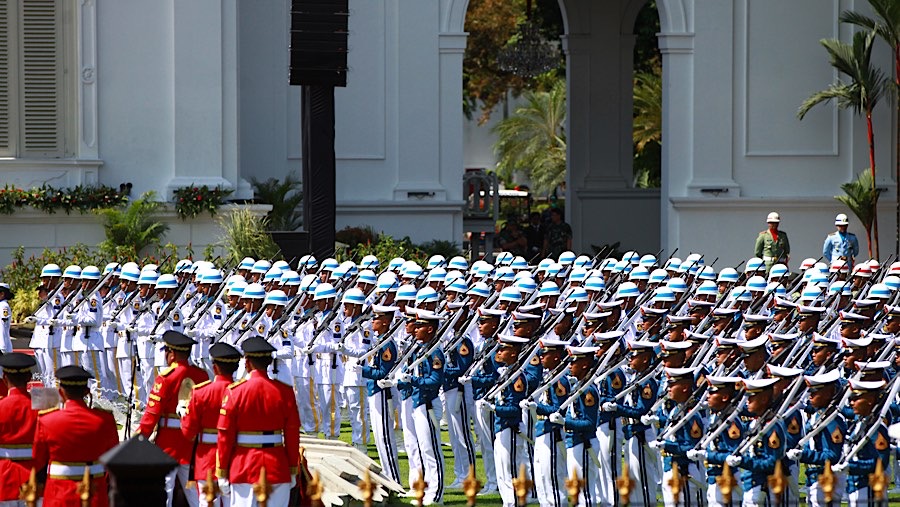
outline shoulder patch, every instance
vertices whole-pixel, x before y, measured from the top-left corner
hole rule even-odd
[[[641,395],[642,398],[647,400],[652,399],[653,395],[653,390],[652,390],[650,385],[648,384],[643,387]]]
[[[55,407],[51,408],[45,409],[38,411],[38,416],[42,416],[59,410],[59,408],[58,407]]]
[[[215,307],[215,311],[216,315],[220,315],[222,313],[222,309],[221,306],[217,305]]]
[[[176,311],[174,312],[172,312],[172,319],[175,323],[179,322],[180,318],[180,313]]]
[[[781,447],[781,442],[778,436],[776,431],[772,431],[772,432],[768,439],[768,444],[769,448],[773,449],[777,449]]]
[[[613,374],[611,382],[611,386],[614,390],[618,390],[622,389],[623,385],[623,381],[621,376],[618,374]]]
[[[365,330],[363,331],[363,335],[365,338],[369,338],[371,333],[370,332],[369,330]]]
[[[202,382],[194,385],[193,388],[195,390],[205,386],[211,384],[211,381],[209,380]]]
[[[889,441],[885,438],[884,434],[879,431],[874,445],[875,445],[876,450],[881,451],[887,450],[889,447]]]
[[[134,301],[133,305],[133,309],[136,310],[140,310],[141,306],[141,303],[138,301]]]
[[[288,338],[288,332],[286,328],[282,328],[281,330],[281,334],[284,339]]]
[[[246,382],[248,380],[244,379],[242,379],[235,382],[234,382],[227,387],[228,389],[232,389]]]
[[[540,363],[540,358],[538,355],[534,355],[530,361],[530,365],[535,366],[539,365]]]
[[[97,306],[97,300],[93,298],[92,297],[90,301],[90,305],[92,308],[96,308]]]
[[[584,396],[584,402],[585,406],[590,407],[594,406],[596,403],[596,399],[593,394],[592,392],[588,391]]]
[[[689,435],[694,439],[698,439],[702,437],[703,431],[701,425],[696,419],[692,424]]]
[[[176,364],[175,366],[174,364],[169,366],[160,372],[160,376],[166,376],[170,374],[176,369]]]
[[[384,361],[390,361],[394,358],[393,357],[390,347],[386,347],[383,352],[380,358]]]
[[[264,324],[260,324],[257,329],[258,333],[262,335],[265,334],[265,326]]]
[[[442,369],[443,364],[441,358],[439,357],[434,357],[432,361],[432,368],[436,370],[438,370]]]
[[[741,430],[739,426],[738,426],[736,422],[732,422],[732,423],[727,432],[729,439],[733,440],[737,440],[741,438]]]
[[[555,389],[555,394],[558,396],[565,396],[567,393],[565,385],[561,382],[557,382]]]
[[[459,354],[462,356],[468,356],[471,352],[467,344],[464,343],[460,345],[459,350]]]
[[[787,427],[787,432],[792,435],[796,435],[799,434],[801,429],[798,421],[798,417],[796,416],[792,417]]]
[[[335,324],[333,333],[340,333],[342,328],[341,324],[337,323],[339,324]]]
[[[526,387],[523,379],[520,375],[514,383],[513,386],[514,391],[519,392],[524,392]]]
[[[838,444],[842,444],[844,441],[844,436],[839,427],[835,427],[835,429],[831,434],[831,438],[833,443]]]

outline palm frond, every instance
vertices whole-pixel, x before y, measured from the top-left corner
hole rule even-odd
[[[846,205],[867,230],[871,227],[874,221],[879,192],[873,185],[872,175],[870,169],[864,169],[853,181],[840,185],[845,194],[834,198]]]

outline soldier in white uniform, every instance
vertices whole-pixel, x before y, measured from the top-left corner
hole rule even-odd
[[[41,273],[41,285],[38,292],[46,302],[35,312],[34,316],[26,320],[36,323],[29,346],[33,351],[43,380],[48,383],[54,378],[54,373],[58,366],[58,357],[59,337],[58,328],[51,326],[48,322],[61,310],[63,298],[59,284],[62,271],[58,265],[50,263],[44,266]]]
[[[143,302],[142,296],[137,284],[140,277],[140,271],[135,263],[125,263],[119,276],[120,284],[120,290],[118,294],[122,299],[114,313],[109,316],[108,327],[113,331],[116,341],[115,356],[118,390],[126,394],[133,393],[140,396],[143,384],[134,382],[135,378],[133,361],[135,350],[134,341],[137,337],[127,329],[134,319],[135,312],[139,311]],[[149,294],[149,285],[144,284],[144,295]]]
[[[103,321],[103,309],[104,303],[97,286],[100,278],[100,270],[94,266],[87,266],[82,270],[81,281],[81,288],[84,299],[75,305],[69,319],[76,328],[73,343],[73,349],[81,354],[80,363],[90,370],[95,372],[96,384],[102,385],[104,379],[110,375],[104,358],[99,357],[103,350],[103,342],[99,329]]]
[[[358,288],[350,288],[343,294],[342,299],[344,310],[345,336],[342,346],[342,350],[346,356],[343,384],[343,393],[347,402],[348,410],[352,431],[352,444],[364,453],[369,440],[369,423],[366,413],[366,383],[360,374],[357,358],[365,354],[371,347],[372,342],[371,323],[365,322],[355,328],[350,334],[346,334],[348,327],[354,325],[362,316],[366,302],[365,292]]]
[[[332,310],[336,296],[336,289],[328,282],[318,284],[315,290],[314,299],[319,311],[315,318],[317,334],[312,335],[307,346],[307,352],[317,354],[313,376],[317,386],[319,426],[328,438],[338,438],[340,432],[342,396],[341,390],[344,373],[344,367],[339,346],[343,330],[343,322],[332,313],[337,310]]]
[[[81,275],[81,270],[80,266],[74,265],[70,265],[63,271],[63,293],[64,301],[67,301],[58,315],[50,324],[59,328],[60,344],[59,343],[60,359],[60,366],[78,365],[78,356],[73,346],[74,332],[75,330],[69,319],[71,310],[79,301],[81,296],[81,292],[78,286],[78,281]]]
[[[8,284],[4,283],[0,283],[0,352],[6,354],[12,352],[12,345],[10,333],[10,327],[12,318],[12,314],[9,301],[13,299],[13,294]]]
[[[143,348],[146,354],[146,362],[142,357],[141,372],[147,393],[151,391],[153,381],[157,374],[157,369],[167,367],[165,357],[165,345],[162,341],[162,336],[168,329],[180,332],[183,328],[183,317],[174,298],[179,285],[174,275],[164,274],[159,276],[154,286],[158,300],[151,305],[151,310],[139,316],[135,326],[138,334],[143,343]],[[148,363],[148,367],[143,367]]]

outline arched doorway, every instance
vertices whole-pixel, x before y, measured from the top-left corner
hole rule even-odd
[[[568,112],[567,117],[568,155],[566,215],[575,232],[574,250],[588,252],[593,244],[620,241],[623,248],[652,252],[668,242],[668,208],[666,194],[671,180],[690,166],[692,102],[689,84],[693,54],[692,12],[693,0],[657,0],[660,16],[659,46],[663,56],[663,115],[662,190],[632,188],[632,106],[633,30],[635,18],[646,0],[613,0],[600,3],[593,0],[559,0],[565,29],[562,45],[567,61]],[[468,0],[442,0],[441,37],[453,37],[457,42],[465,36],[463,29]],[[445,59],[442,51],[442,74],[458,63],[461,77],[462,54]],[[461,93],[442,85],[442,103],[450,104]]]

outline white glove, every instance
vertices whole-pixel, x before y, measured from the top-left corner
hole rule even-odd
[[[692,449],[686,452],[686,457],[690,460],[695,461],[699,461],[706,458],[706,451],[701,449],[701,450]]]
[[[297,484],[297,476],[295,475],[291,475],[290,489],[293,489]]]
[[[115,321],[109,321],[107,325],[107,329],[115,333],[118,327],[118,323]]]
[[[184,418],[187,413],[188,409],[188,400],[182,400],[177,403],[176,409],[176,413],[180,418]]]
[[[230,496],[230,490],[231,482],[226,478],[218,478],[217,482],[222,495],[226,496]]]
[[[332,353],[336,354],[340,354],[344,351],[344,347],[343,344],[339,343],[333,343],[335,344],[331,344],[331,349]]]
[[[501,366],[496,369],[498,376],[503,376],[506,372],[508,369],[508,367],[506,366]]]
[[[757,419],[752,419],[749,425],[749,432],[751,433],[755,432],[759,424]]]
[[[408,373],[403,372],[398,374],[397,373],[396,379],[397,383],[409,383],[412,376]]]
[[[472,380],[470,376],[462,376],[458,378],[458,382],[461,384],[466,385],[464,384],[469,384],[471,381]]]
[[[649,426],[659,422],[659,417],[655,415],[650,414],[646,414],[640,417],[641,423]]]
[[[653,440],[648,443],[648,446],[652,449],[660,449],[664,446],[664,442],[660,440]]]
[[[353,363],[345,365],[346,370],[351,373],[357,374],[361,371],[361,367],[362,366],[357,363]]]
[[[786,453],[786,457],[791,460],[796,462],[799,458],[801,454],[801,450],[799,449],[789,449]]]
[[[131,333],[135,333],[136,331],[136,327],[132,325],[129,325],[125,328],[127,332]]]
[[[726,459],[726,463],[731,467],[735,467],[739,466],[742,462],[742,458],[741,456],[737,456],[729,455]]]
[[[478,400],[477,404],[480,410],[484,410],[495,411],[495,406],[487,401],[483,399],[479,399],[481,400]]]
[[[839,463],[837,464],[832,466],[832,471],[835,473],[839,473],[843,471],[849,466],[845,463]]]
[[[394,386],[395,385],[393,381],[389,379],[384,379],[376,381],[377,385],[383,389],[388,389]]]
[[[529,410],[537,406],[537,404],[531,400],[526,398],[526,399],[521,400],[519,403],[519,407],[523,410]]]
[[[617,404],[614,402],[604,402],[601,407],[601,411],[606,412],[615,412],[617,409]]]
[[[32,316],[29,316],[25,318],[25,322],[28,323],[34,323],[37,321],[36,317]]]
[[[557,412],[555,412],[549,416],[549,419],[552,423],[560,425],[564,425],[565,417],[561,414]]]
[[[196,334],[196,330],[191,328],[188,328],[184,330],[184,334],[189,337],[194,337]]]

